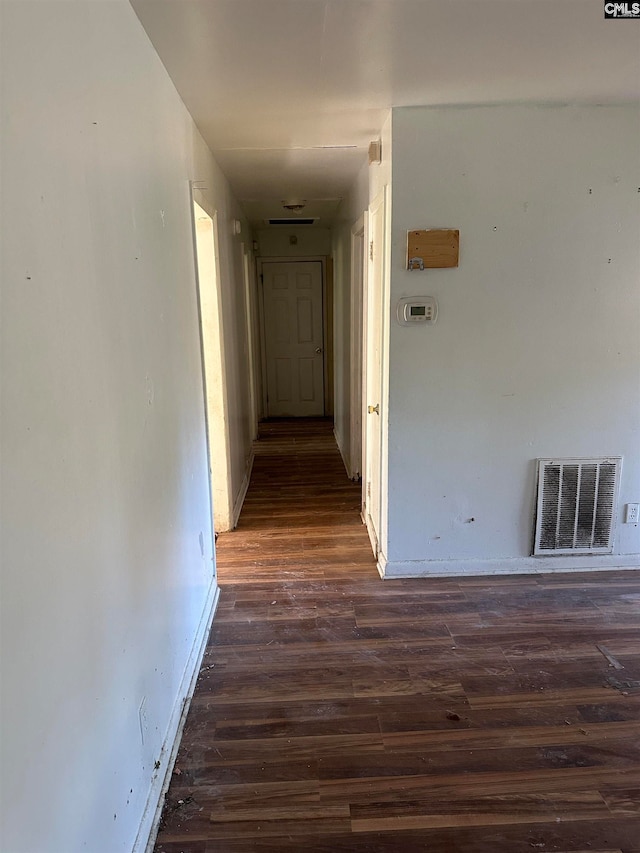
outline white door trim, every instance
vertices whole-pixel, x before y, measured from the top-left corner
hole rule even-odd
[[[258,408],[259,342],[259,332],[257,288],[255,277],[255,266],[251,249],[247,244],[241,243],[243,276],[245,291],[245,305],[248,351],[250,404],[251,416],[251,441],[257,440],[259,415]]]
[[[368,269],[364,304],[365,332],[363,339],[364,389],[363,421],[365,436],[365,453],[363,471],[363,519],[366,525],[374,554],[378,558],[386,540],[387,480],[385,471],[387,455],[388,353],[389,315],[388,306],[389,251],[389,216],[388,189],[384,186],[369,206],[366,248]],[[372,288],[377,288],[377,305],[372,307]],[[368,405],[378,405],[377,413],[368,414]],[[375,244],[373,230],[377,222],[380,232]],[[375,317],[377,328],[372,330],[372,321]],[[373,373],[377,363],[377,376]],[[374,260],[380,265],[374,268]],[[381,217],[376,215],[381,210]]]
[[[200,189],[191,185],[191,212],[201,357],[207,455],[212,515],[212,531],[221,532],[232,529],[233,506],[231,476],[231,465],[228,426],[228,408],[223,319],[219,257],[219,241],[217,212]],[[208,271],[206,283],[202,280],[198,244],[198,224],[196,220],[196,204],[211,224],[210,230],[212,243],[206,250],[210,254],[204,260]],[[207,318],[211,319],[211,335],[205,332]]]
[[[366,289],[366,278],[367,274],[366,251],[368,227],[368,211],[365,211],[351,229],[350,343],[350,449],[349,474],[352,479],[362,477],[364,457],[364,429],[365,395],[366,387],[364,383],[365,369],[363,353],[364,331],[366,319],[364,313],[364,297]]]

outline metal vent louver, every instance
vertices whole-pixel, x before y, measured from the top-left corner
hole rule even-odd
[[[621,457],[608,457],[587,459],[538,459],[538,491],[534,555],[573,554],[606,554],[612,552],[615,515],[621,464]]]

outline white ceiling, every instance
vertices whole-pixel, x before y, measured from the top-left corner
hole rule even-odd
[[[183,99],[251,219],[256,223],[268,216],[283,216],[282,199],[308,199],[303,215],[331,216],[365,161],[368,144],[377,134],[390,106],[523,102],[598,103],[640,100],[640,20],[603,20],[603,0],[130,0]]]

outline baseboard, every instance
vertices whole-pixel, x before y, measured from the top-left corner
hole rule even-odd
[[[249,486],[255,457],[255,454],[252,448],[248,459],[244,478],[238,495],[235,501],[233,509],[232,526],[232,530],[236,528]]]
[[[419,577],[446,577],[483,575],[528,574],[564,572],[581,572],[640,568],[640,555],[627,555],[544,557],[512,558],[513,559],[449,560],[388,561],[379,554],[378,569],[384,579]]]
[[[153,779],[132,853],[152,853],[158,831],[165,796],[169,786],[185,722],[206,647],[207,641],[219,598],[219,587],[214,576],[208,592],[207,598],[177,696],[172,711],[161,753],[162,756],[169,756],[163,773],[156,774]]]

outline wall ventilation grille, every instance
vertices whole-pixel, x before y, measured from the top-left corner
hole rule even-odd
[[[575,554],[605,554],[612,553],[615,516],[621,465],[621,457],[608,457],[589,459],[538,459],[538,492],[534,555]]]

